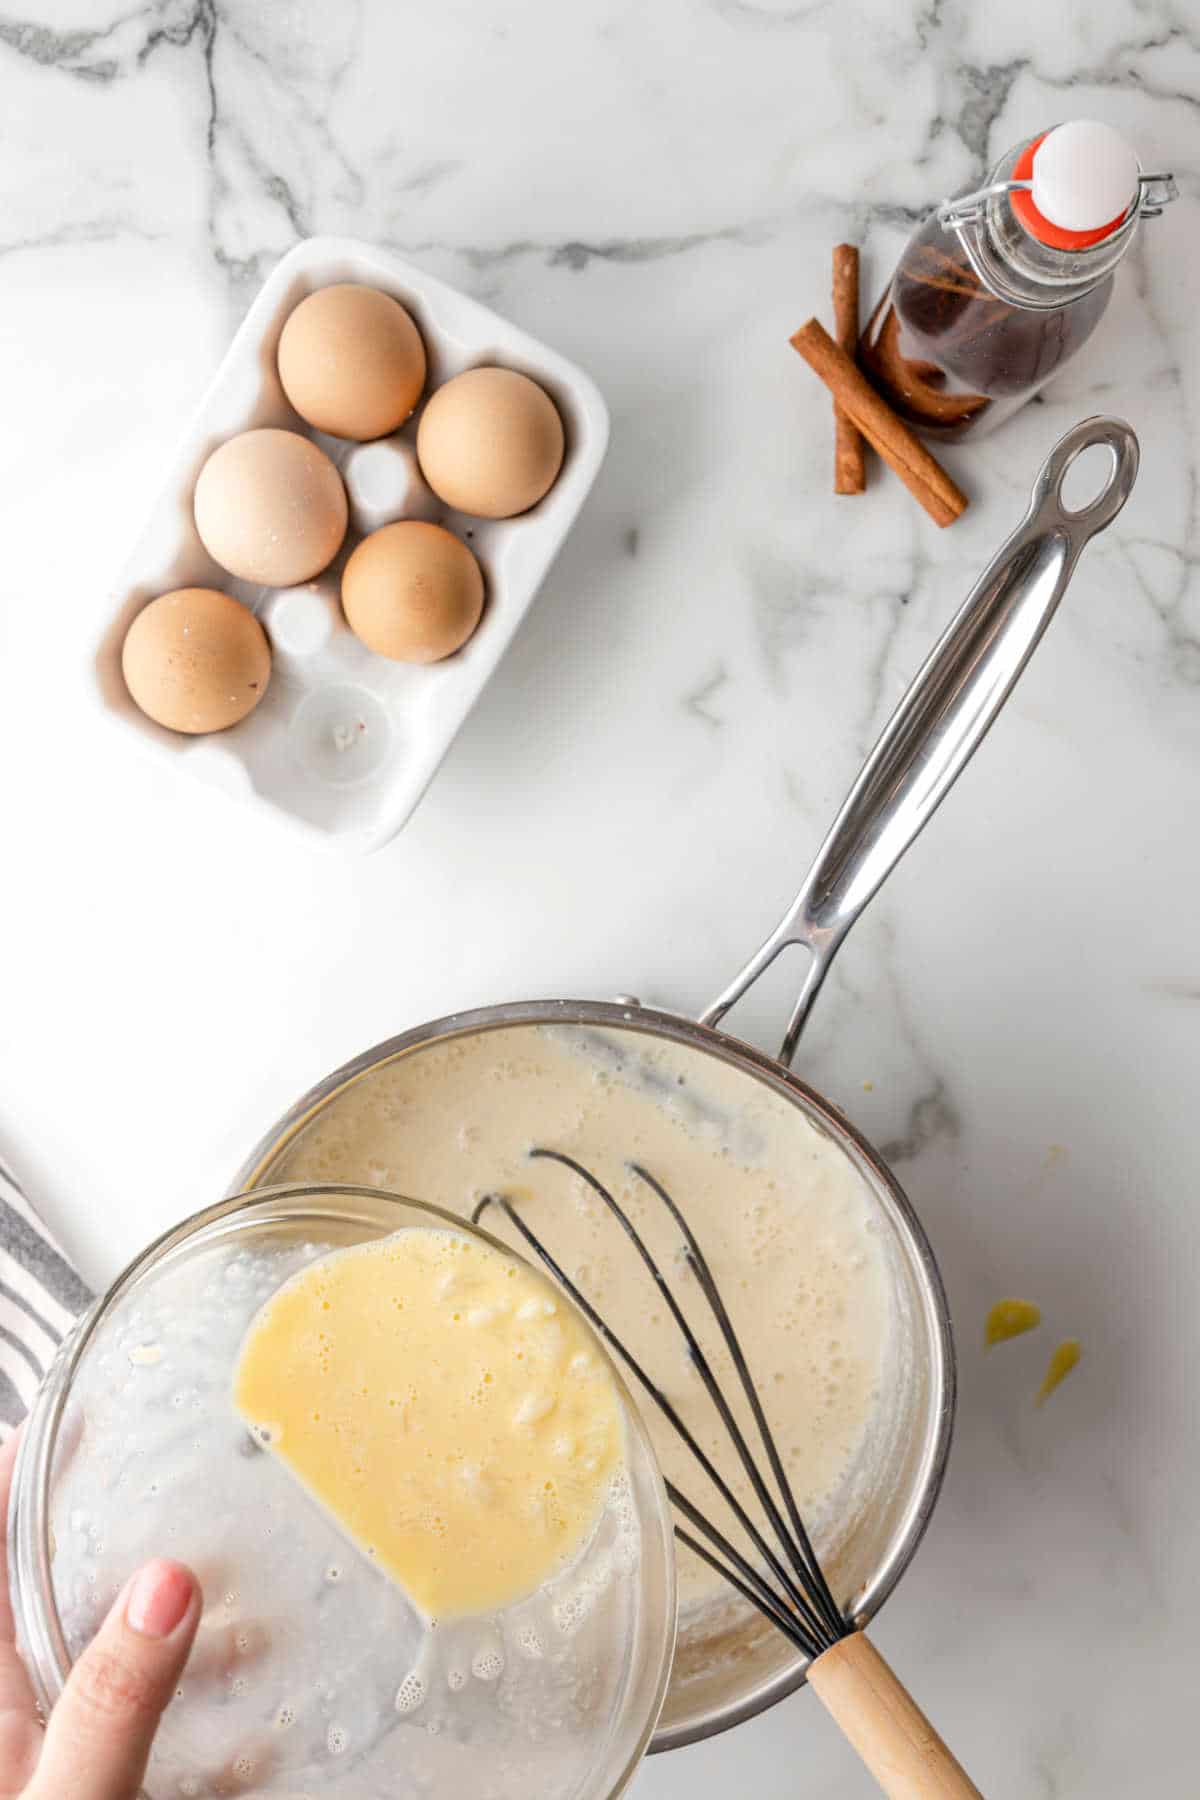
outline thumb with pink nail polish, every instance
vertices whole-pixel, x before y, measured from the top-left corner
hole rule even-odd
[[[187,1567],[159,1558],[140,1569],[127,1584],[94,1640],[77,1661],[47,1727],[44,1749],[24,1800],[137,1800],[156,1729],[182,1673],[199,1621],[202,1600],[197,1582]]]

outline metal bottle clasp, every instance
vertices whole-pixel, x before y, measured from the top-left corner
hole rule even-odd
[[[937,221],[945,228],[959,230],[962,226],[982,222],[988,201],[995,197],[1015,191],[1031,191],[1033,184],[1029,179],[1004,181],[986,186],[956,199],[943,201],[937,210]],[[1137,197],[1130,205],[1122,219],[1122,225],[1136,212],[1140,217],[1155,217],[1160,215],[1164,207],[1179,197],[1179,189],[1172,172],[1139,175]]]

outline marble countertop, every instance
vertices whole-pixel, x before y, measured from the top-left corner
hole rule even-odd
[[[1016,517],[1035,465],[1063,426],[1094,409],[1124,413],[1143,439],[1143,476],[1119,524],[1088,552],[1059,618],[979,759],[848,943],[797,1062],[886,1152],[928,1227],[947,1279],[961,1349],[962,1407],[947,1486],[926,1543],[876,1632],[987,1794],[1097,1800],[1191,1785],[1196,1533],[1200,1002],[1200,590],[1197,503],[1200,31],[1181,0],[969,7],[956,0],[610,0],[256,5],[249,0],[30,0],[0,16],[0,386],[4,546],[0,668],[6,854],[0,1141],[91,1279],[102,1281],[161,1227],[221,1193],[254,1138],[308,1083],[373,1041],[458,1006],[564,991],[703,1007],[774,921],[904,681]],[[295,240],[338,231],[386,245],[479,296],[589,368],[611,403],[613,446],[593,497],[517,642],[404,836],[373,860],[337,860],[139,759],[84,706],[80,656],[169,449],[262,276]],[[974,503],[960,524],[939,534],[885,472],[862,500],[832,498],[829,406],[785,339],[827,297],[830,244],[858,239],[873,292],[915,218],[1041,124],[1083,113],[1125,128],[1148,166],[1175,168],[1186,196],[1142,235],[1099,334],[1043,399],[986,442],[946,456]],[[875,1789],[804,1694],[730,1735],[647,1765],[639,1795],[868,1796]],[[1041,1303],[1042,1331],[984,1358],[984,1313],[1010,1292]],[[1051,1345],[1079,1336],[1083,1364],[1043,1411],[1031,1405]],[[788,997],[778,984],[739,1015],[754,1042],[777,1044]]]

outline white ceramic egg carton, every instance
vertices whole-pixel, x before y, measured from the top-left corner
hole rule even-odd
[[[472,299],[384,251],[350,240],[315,237],[296,246],[276,267],[256,297],[172,460],[166,484],[113,588],[94,664],[105,713],[155,757],[338,848],[365,854],[383,845],[404,825],[521,622],[593,483],[608,443],[608,414],[598,389],[579,368]],[[347,281],[379,287],[404,303],[422,332],[430,365],[425,395],[468,366],[496,363],[527,373],[551,394],[564,420],[567,448],[561,473],[547,496],[527,514],[502,522],[470,518],[443,507],[414,476],[416,413],[395,439],[365,448],[315,432],[290,408],[277,378],[276,347],[283,324],[295,305],[316,288]],[[218,444],[242,430],[275,425],[305,433],[330,454],[347,479],[352,521],[345,545],[330,570],[302,588],[282,592],[236,580],[207,554],[192,522],[192,490],[203,462]],[[184,585],[225,589],[253,609],[271,638],[273,665],[269,691],[254,713],[226,732],[192,739],[157,726],[134,705],[121,674],[122,641],[134,616],[153,597]],[[391,662],[368,651],[346,626],[339,602],[340,570],[362,532],[404,515],[436,519],[467,541],[483,566],[488,594],[481,624],[464,649],[440,664],[419,667]]]

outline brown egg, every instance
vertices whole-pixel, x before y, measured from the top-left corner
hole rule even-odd
[[[412,663],[431,663],[451,655],[467,641],[477,627],[484,604],[484,582],[481,567],[469,549],[448,531],[434,524],[408,520],[387,525],[364,538],[347,561],[342,580],[342,606],[351,629],[371,650],[390,659]]]
[[[368,440],[392,433],[410,416],[424,388],[427,358],[422,338],[410,315],[399,302],[377,289],[353,284],[336,284],[313,292],[290,313],[280,338],[277,355],[280,380],[292,407],[313,427],[344,438]]]
[[[328,457],[309,438],[282,429],[256,429],[239,434],[218,447],[203,465],[194,493],[194,519],[204,547],[223,568],[248,581],[282,588],[302,583],[320,573],[336,555],[345,534],[348,514],[347,498],[340,475]]]
[[[122,669],[131,697],[147,716],[169,729],[192,735],[224,730],[247,716],[260,702],[270,681],[271,659],[267,637],[254,615],[227,594],[208,588],[184,588],[153,599],[136,617],[126,634],[122,652]]]
[[[467,370],[438,389],[427,403],[419,423],[417,439],[418,460],[427,483],[443,501],[458,510],[486,518],[506,518],[526,511],[541,499],[557,479],[564,455],[564,432],[561,418],[550,396],[533,380],[515,371],[490,366]]]

